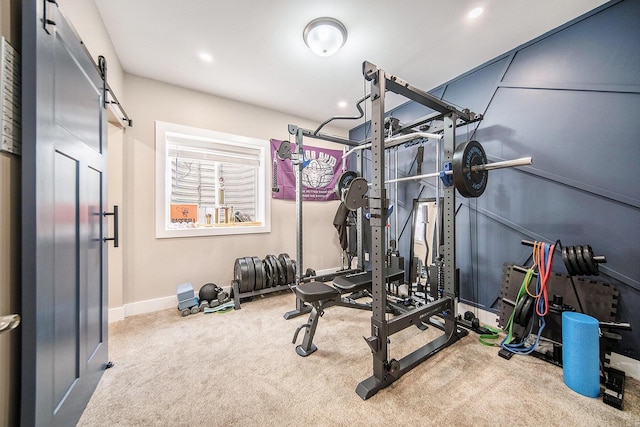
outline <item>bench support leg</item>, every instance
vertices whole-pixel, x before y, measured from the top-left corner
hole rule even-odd
[[[300,326],[305,328],[305,333],[303,341],[301,345],[296,346],[296,353],[301,356],[305,357],[311,354],[317,350],[317,347],[313,344],[313,340],[319,319],[322,313],[321,309],[316,305],[318,304],[314,304],[310,314],[307,324]],[[294,343],[297,336],[298,331],[296,331],[296,336],[294,336]]]

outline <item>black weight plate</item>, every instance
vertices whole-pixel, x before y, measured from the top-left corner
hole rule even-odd
[[[583,257],[586,263],[591,274],[595,276],[599,275],[599,268],[597,264],[594,259],[594,254],[592,248],[588,245],[583,245],[582,248]]]
[[[453,174],[453,182],[455,187],[462,196],[467,197],[479,197],[485,190],[488,179],[488,170],[472,172],[471,167],[488,163],[487,162],[485,151],[479,142],[472,140],[457,146],[454,152],[452,164]]]
[[[277,286],[277,271],[273,265],[270,259],[270,255],[266,255],[263,261],[265,272],[267,278],[267,282],[268,282],[266,286],[270,287]]]
[[[273,286],[280,286],[282,281],[282,268],[278,259],[275,255],[267,255],[265,259],[266,259],[269,264],[271,264],[271,269],[273,276]]]
[[[582,246],[575,246],[574,249],[576,254],[576,258],[580,271],[583,275],[590,275],[591,273],[589,268],[584,258],[584,255],[582,250]]]
[[[276,276],[277,277],[276,286],[284,285],[286,281],[286,275],[282,266],[278,258],[274,255],[270,257],[270,258],[275,267],[277,273]]]
[[[342,198],[342,190],[348,187],[353,179],[359,175],[354,171],[344,171],[340,176],[336,182],[334,189],[334,191],[340,201]]]
[[[292,282],[290,283],[295,283],[296,273],[297,273],[296,268],[296,262],[295,260],[291,260],[291,269],[293,277]]]
[[[568,259],[572,270],[574,271],[575,275],[581,275],[582,273],[577,263],[577,258],[574,246],[569,246],[567,247]]]
[[[366,205],[366,200],[365,195],[369,190],[368,184],[365,178],[357,177],[353,178],[350,184],[346,190],[342,195],[341,200],[346,208],[351,211],[354,211]]]
[[[256,278],[255,274],[255,268],[252,257],[244,257],[244,259],[249,271],[249,280],[245,284],[243,292],[250,292],[254,290]]]
[[[568,249],[565,245],[562,248],[562,257],[565,267],[567,271],[570,276],[574,276],[576,274],[575,273],[571,267],[568,256]]]
[[[246,292],[245,289],[248,283],[252,281],[249,268],[245,258],[239,258],[235,260],[234,267],[234,278],[238,283],[240,293]]]
[[[268,262],[266,258],[262,261],[262,262],[265,275],[265,287],[272,287],[273,285],[273,277],[270,263]]]
[[[295,282],[296,269],[295,268],[295,261],[292,260],[288,255],[289,254],[285,254],[288,259],[287,262],[287,284],[294,284]]]
[[[255,256],[251,258],[254,265],[255,271],[255,281],[254,290],[262,290],[265,286],[265,275],[262,262],[259,257]]]
[[[290,262],[291,264],[291,259],[287,253],[281,253],[278,257],[284,273],[285,283],[282,284],[292,284],[295,278],[295,273],[291,274],[291,269]]]
[[[279,269],[278,270],[278,265],[279,263],[277,259],[274,255],[268,255],[266,259],[268,259],[267,260],[271,266],[272,273],[273,277],[273,282],[272,286],[279,286],[281,278],[280,280],[281,273]]]
[[[285,254],[279,254],[277,260],[278,258],[278,263],[280,267],[282,274],[281,279],[281,283],[279,284],[283,285],[288,284],[288,273],[286,265],[286,261],[284,257]]]

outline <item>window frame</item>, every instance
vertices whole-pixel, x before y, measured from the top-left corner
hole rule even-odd
[[[271,210],[269,157],[270,153],[269,141],[265,140],[172,123],[160,121],[155,121],[155,153],[156,157],[155,172],[156,199],[155,232],[156,238],[170,238],[267,233],[271,232],[271,225],[270,216]],[[170,220],[171,194],[171,163],[168,156],[169,148],[167,137],[178,137],[182,139],[192,139],[201,145],[203,141],[235,147],[240,146],[259,150],[258,181],[258,192],[256,196],[257,214],[255,219],[262,223],[258,225],[243,225],[237,221],[233,226],[218,226],[191,228],[170,229],[166,227]]]

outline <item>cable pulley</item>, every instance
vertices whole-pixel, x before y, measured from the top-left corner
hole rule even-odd
[[[351,182],[359,175],[354,171],[344,171],[340,176],[336,182],[334,189],[336,196],[340,199],[342,199],[342,191],[350,186]]]

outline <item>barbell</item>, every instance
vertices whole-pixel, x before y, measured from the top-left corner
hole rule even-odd
[[[450,184],[454,186],[463,197],[479,197],[487,187],[488,173],[491,170],[521,166],[532,165],[532,157],[525,157],[517,159],[488,163],[484,149],[478,141],[472,140],[456,146],[451,164],[445,164],[444,170],[431,173],[406,177],[387,180],[384,184],[407,181],[441,177],[445,181],[450,177]],[[365,195],[370,184],[364,178],[355,176],[355,172],[347,171],[339,178],[335,189],[338,196],[349,210],[356,210],[366,204]]]

